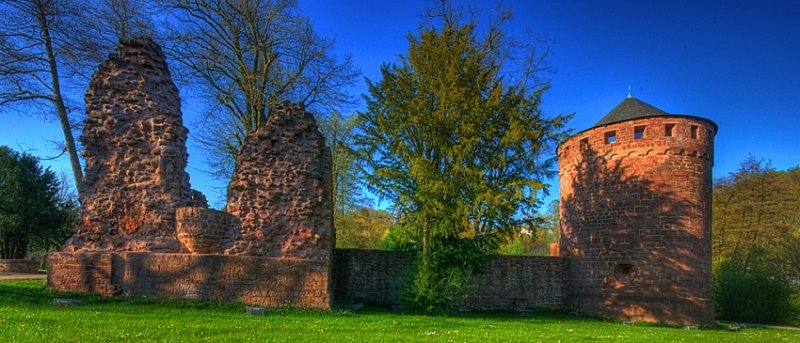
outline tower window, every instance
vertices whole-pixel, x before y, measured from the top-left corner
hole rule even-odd
[[[694,125],[692,125],[691,128],[691,138],[695,139],[698,138],[698,126]]]
[[[675,134],[674,133],[675,124],[666,124],[665,127],[665,136],[667,137],[671,137]]]
[[[588,138],[585,138],[580,141],[580,145],[581,151],[584,151],[589,149],[589,142]]]
[[[634,127],[634,139],[640,139],[644,137],[645,126],[638,126]]]
[[[605,132],[605,143],[608,144],[616,142],[617,138],[616,133],[616,131]]]

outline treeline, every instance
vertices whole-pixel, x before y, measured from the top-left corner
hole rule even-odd
[[[800,166],[783,171],[776,170],[767,162],[751,157],[742,163],[738,170],[715,182],[713,196],[713,235],[712,243],[714,274],[714,298],[718,318],[763,322],[800,322],[798,312],[800,308],[800,260]]]

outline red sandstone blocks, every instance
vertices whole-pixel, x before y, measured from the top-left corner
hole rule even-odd
[[[175,237],[175,208],[195,204],[204,205],[206,200],[190,189],[188,174],[184,171],[188,157],[185,145],[188,130],[183,126],[178,90],[171,79],[164,55],[159,46],[149,39],[122,40],[115,52],[102,64],[93,76],[85,98],[87,115],[80,139],[84,146],[86,165],[84,180],[80,186],[82,195],[82,212],[75,234],[67,243],[64,251],[181,251],[182,247]]]
[[[231,233],[229,232],[230,216],[228,213],[202,207],[184,207],[176,209],[176,231],[178,240],[186,247],[189,252],[203,254],[218,253],[222,253],[224,249],[226,238],[231,238]]]
[[[333,247],[333,214],[331,156],[324,137],[319,131],[314,117],[300,105],[285,104],[272,110],[266,124],[246,137],[236,161],[236,166],[228,190],[228,202],[226,211],[239,219],[234,228],[235,235],[232,246],[225,250],[226,254],[330,260]]]
[[[50,264],[49,285],[59,291],[96,293],[109,296],[117,294],[162,296],[167,297],[224,301],[241,301],[245,303],[269,306],[288,305],[315,308],[330,308],[331,303],[328,264],[319,261],[241,256],[138,253],[52,253],[49,258]]]
[[[569,304],[585,311],[651,321],[690,322],[708,322],[714,319],[710,300],[710,228],[708,218],[710,211],[711,172],[715,126],[707,120],[685,116],[662,116],[620,122],[598,127],[579,133],[558,148],[562,227],[561,254],[569,260],[567,284]],[[621,265],[631,265],[635,273],[620,275],[614,271]],[[605,143],[605,137],[612,131],[616,133],[617,142]],[[643,135],[636,139],[633,132],[644,126]],[[667,126],[672,126],[672,136],[666,136]],[[677,304],[670,307],[662,304]]]

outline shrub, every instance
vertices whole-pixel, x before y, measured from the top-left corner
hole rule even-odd
[[[491,235],[482,235],[477,237],[461,238],[456,237],[438,238],[429,242],[430,249],[421,251],[418,255],[410,286],[405,297],[406,303],[412,308],[427,314],[437,314],[446,313],[466,307],[466,300],[473,287],[470,276],[485,273],[488,262],[495,256],[493,252],[498,248],[495,237]]]
[[[721,261],[714,266],[712,290],[717,318],[762,323],[788,323],[792,315],[793,309],[791,288],[778,271],[764,263],[749,261],[740,255],[736,255],[731,258]]]

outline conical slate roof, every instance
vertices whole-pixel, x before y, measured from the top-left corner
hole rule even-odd
[[[595,127],[633,119],[657,116],[669,116],[670,114],[651,105],[637,99],[629,96],[613,109],[599,121],[595,125]]]

